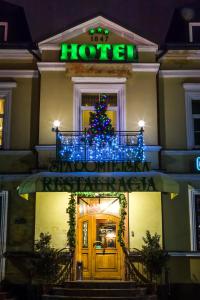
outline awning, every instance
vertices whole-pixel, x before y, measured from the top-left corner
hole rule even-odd
[[[148,172],[110,172],[106,173],[80,172],[63,173],[53,172],[43,172],[32,175],[28,177],[22,182],[18,188],[19,195],[28,194],[38,192],[111,192],[131,192],[135,191],[146,192],[156,192],[154,191],[178,194],[179,192],[179,184],[168,175],[154,171],[150,171]]]

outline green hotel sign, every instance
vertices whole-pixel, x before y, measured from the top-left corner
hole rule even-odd
[[[101,44],[69,44],[63,43],[61,46],[61,52],[60,61],[73,61],[96,62],[132,62],[137,61],[137,55],[136,46],[131,44],[107,44],[109,43]]]

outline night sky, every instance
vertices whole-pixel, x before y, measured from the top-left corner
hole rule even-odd
[[[103,15],[119,24],[148,39],[161,44],[164,40],[166,34],[175,8],[184,5],[200,2],[200,0],[135,0],[6,0],[4,1],[19,5],[24,7],[25,12],[32,36],[34,41],[39,41],[62,31],[99,14]]]

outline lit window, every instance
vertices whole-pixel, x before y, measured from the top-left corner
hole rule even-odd
[[[80,117],[81,122],[81,126],[80,126],[82,130],[89,127],[90,112],[92,112],[95,110],[94,107],[95,103],[100,100],[100,98],[102,94],[82,94],[81,109],[81,119]],[[107,101],[108,106],[107,111],[107,115],[111,120],[112,128],[113,126],[116,131],[118,129],[117,118],[118,111],[117,102],[117,94],[110,94],[106,93],[108,94],[103,94],[107,96],[108,103]]]
[[[3,133],[4,119],[4,115],[5,107],[4,109],[5,105],[5,101],[4,99],[0,99],[0,148],[2,148],[3,144]]]

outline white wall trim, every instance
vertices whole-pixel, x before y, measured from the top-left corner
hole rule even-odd
[[[1,88],[5,89],[16,88],[17,87],[17,83],[15,82],[0,82],[0,89],[3,89]]]
[[[190,22],[189,25],[189,41],[192,42],[193,42],[193,27],[196,27],[194,26],[199,27],[200,27],[200,22]]]
[[[183,87],[185,90],[186,91],[200,91],[200,83],[185,83],[184,82]]]
[[[163,155],[176,156],[183,156],[196,155],[200,155],[200,149],[198,150],[162,150],[161,154]]]
[[[10,147],[10,140],[11,122],[11,111],[12,93],[12,88],[15,88],[17,84],[13,83],[12,82],[12,86],[10,82],[9,83],[5,82],[5,85],[1,84],[0,89],[0,98],[3,98],[5,101],[5,109],[3,123],[4,121],[3,130],[3,149],[9,149]],[[7,86],[11,85],[10,86],[10,87]]]
[[[198,181],[199,183],[200,179],[200,174],[196,174],[190,173],[192,174],[183,173],[177,174],[173,173],[169,173],[171,174],[167,174],[175,180],[186,181]]]
[[[196,215],[195,200],[195,196],[196,194],[200,194],[200,190],[196,190],[190,186],[189,187],[188,191],[189,203],[189,208],[190,226],[190,236],[191,250],[193,251],[197,251],[197,247],[196,232]]]
[[[196,77],[200,77],[200,70],[160,70],[159,72],[159,76],[163,78],[181,78]]]
[[[66,71],[66,63],[60,62],[41,62],[37,63],[38,68],[40,72],[45,71]]]
[[[73,130],[76,131],[80,131],[80,123],[81,125],[80,115],[81,97],[82,93],[115,93],[117,94],[118,106],[118,121],[120,125],[120,130],[125,131],[126,129],[126,116],[125,112],[126,108],[126,85],[121,83],[122,84],[116,83],[110,83],[109,78],[108,76],[108,83],[85,83],[74,83],[73,94]]]
[[[2,255],[6,252],[6,248],[7,230],[7,223],[8,205],[8,192],[6,191],[2,191],[0,192],[1,204],[0,202],[1,207],[1,211],[0,220],[1,224],[0,229],[1,227],[0,236],[0,281],[2,281],[5,277],[5,257]]]
[[[145,145],[144,147],[144,151],[147,152],[158,152],[163,148],[161,146],[157,146],[153,145],[155,146],[149,145]]]
[[[132,71],[135,72],[153,72],[157,73],[159,69],[160,65],[159,63],[132,63]]]
[[[34,70],[0,70],[0,75],[1,79],[3,77],[7,78],[5,77],[21,78],[38,78],[38,71]]]
[[[120,83],[125,83],[127,79],[124,77],[73,77],[71,78],[72,82],[77,83],[115,83],[113,84]]]
[[[0,26],[3,26],[4,28],[4,42],[7,42],[8,34],[8,22],[0,22]]]
[[[0,49],[0,60],[8,60],[6,59],[13,60],[22,60],[33,59],[33,55],[27,50],[21,49]]]
[[[151,52],[156,53],[158,50],[158,46],[157,45],[153,46],[138,45],[137,48],[138,52]]]
[[[200,252],[180,252],[170,251],[168,252],[169,256],[176,257],[200,257]]]
[[[56,151],[56,145],[36,145],[35,148],[37,152],[44,151]]]

